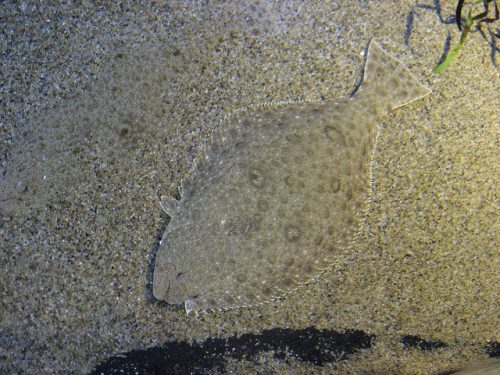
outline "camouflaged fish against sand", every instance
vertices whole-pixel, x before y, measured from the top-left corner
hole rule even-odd
[[[373,41],[369,48],[362,85],[352,97],[315,103],[283,104],[242,111],[228,118],[216,133],[189,181],[182,184],[181,199],[162,198],[162,207],[172,217],[162,239],[156,259],[153,292],[156,298],[172,304],[185,304],[186,311],[213,310],[256,305],[283,295],[310,281],[316,276],[330,267],[337,256],[350,245],[359,226],[360,219],[367,208],[371,161],[378,117],[425,96],[430,90],[419,84],[406,68]]]

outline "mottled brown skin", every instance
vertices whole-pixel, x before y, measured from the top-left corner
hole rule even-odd
[[[428,94],[429,90],[418,83],[406,68],[374,43],[370,44],[363,83],[353,97],[338,100],[334,99],[323,102],[273,105],[242,111],[228,118],[221,126],[206,149],[205,157],[199,162],[191,181],[184,183],[181,201],[166,199],[163,205],[172,218],[163,236],[154,274],[154,297],[172,304],[184,304],[187,310],[214,310],[255,305],[283,295],[310,281],[329,267],[341,251],[348,249],[359,227],[359,222],[367,207],[370,170],[378,117],[393,109],[407,104]]]

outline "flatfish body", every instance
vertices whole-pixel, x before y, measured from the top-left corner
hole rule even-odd
[[[356,93],[349,98],[328,100],[324,102],[269,105],[237,112],[220,125],[189,180],[182,183],[181,199],[162,198],[162,206],[171,217],[162,239],[156,259],[153,284],[154,297],[172,304],[185,304],[186,311],[215,310],[256,305],[283,295],[305,284],[330,267],[338,255],[350,245],[359,227],[359,222],[367,208],[371,160],[374,146],[378,117],[427,95],[431,91],[419,84],[405,67],[373,41],[369,46],[363,81]]]

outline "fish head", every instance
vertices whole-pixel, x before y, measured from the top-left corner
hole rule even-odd
[[[158,259],[155,269],[153,280],[153,296],[158,299],[174,305],[179,304],[183,304],[188,300],[193,300],[197,297],[190,292],[185,281],[185,272],[175,267],[174,263],[166,259]]]

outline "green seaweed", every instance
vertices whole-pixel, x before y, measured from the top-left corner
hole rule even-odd
[[[479,0],[475,3],[483,2],[484,11],[476,15],[472,16],[472,10],[469,10],[464,27],[462,28],[461,22],[462,16],[462,9],[464,4],[464,0],[459,0],[457,4],[456,13],[456,21],[458,29],[462,32],[459,43],[451,50],[443,61],[433,69],[433,73],[439,73],[449,66],[452,61],[456,59],[465,42],[466,38],[474,23],[491,23],[499,19],[499,10],[497,0]],[[494,3],[495,17],[488,17],[490,3]]]

